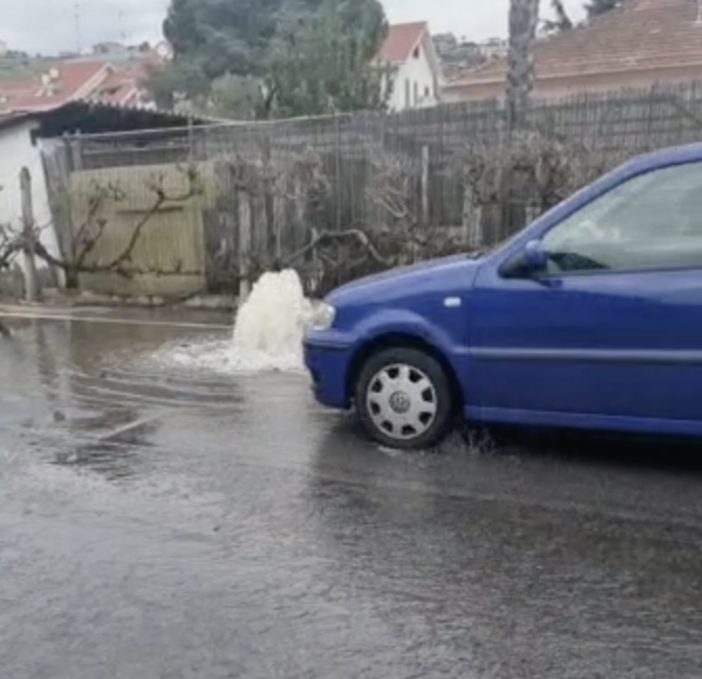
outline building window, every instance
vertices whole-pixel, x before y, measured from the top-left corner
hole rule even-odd
[[[413,102],[416,106],[419,102],[419,86],[417,82],[414,82],[413,87]]]
[[[420,56],[420,50],[419,46],[415,48],[413,52],[413,58],[418,59]]]
[[[410,107],[411,105],[411,88],[410,81],[406,78],[404,82],[405,90],[405,107]]]
[[[431,97],[431,91],[429,86],[425,86],[424,91],[424,96],[427,100],[428,99]]]

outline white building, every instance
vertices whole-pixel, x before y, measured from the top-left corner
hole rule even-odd
[[[0,225],[18,233],[22,227],[22,194],[20,190],[20,173],[23,167],[28,169],[32,180],[32,200],[35,223],[41,227],[41,242],[53,256],[59,256],[59,251],[56,233],[52,224],[47,187],[42,158],[42,140],[36,136],[41,123],[34,117],[26,114],[0,114]],[[20,258],[18,262],[21,266],[24,261]]]
[[[164,40],[158,42],[153,49],[157,56],[163,61],[171,61],[174,56],[174,51],[172,47],[168,41]]]
[[[392,25],[380,52],[379,59],[391,68],[390,95],[388,105],[390,110],[395,111],[433,106],[439,102],[440,65],[428,24],[423,22]]]
[[[150,111],[134,107],[119,107],[97,102],[73,101],[34,111],[0,112],[0,224],[15,233],[22,229],[22,196],[20,177],[23,167],[29,170],[32,182],[32,202],[34,222],[40,229],[41,244],[55,257],[60,258],[59,235],[52,218],[49,186],[44,166],[46,158],[48,166],[71,164],[68,159],[58,162],[65,153],[66,144],[64,135],[75,132],[76,121],[80,121],[85,134],[145,130],[170,127],[184,127],[192,121],[187,117],[167,112]],[[41,260],[37,260],[40,277],[47,281],[46,268]],[[21,267],[24,263],[23,257],[18,257],[16,261]],[[198,118],[196,122],[215,122]]]
[[[8,44],[4,41],[0,39],[0,57],[4,57],[8,54],[9,50]]]

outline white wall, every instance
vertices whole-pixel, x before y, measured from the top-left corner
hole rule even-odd
[[[418,108],[437,105],[438,99],[436,76],[432,69],[423,44],[419,46],[418,56],[411,55],[407,61],[397,67],[393,80],[392,90],[389,102],[389,108],[394,111],[399,111],[411,108]]]
[[[33,201],[35,223],[43,227],[40,240],[50,252],[58,256],[58,244],[52,223],[41,153],[41,142],[37,141],[33,146],[31,133],[37,124],[32,122],[24,122],[0,130],[0,195],[0,224],[7,224],[15,228],[21,228],[22,203],[19,178],[22,167],[27,167],[32,177]],[[22,257],[18,262],[23,265]]]

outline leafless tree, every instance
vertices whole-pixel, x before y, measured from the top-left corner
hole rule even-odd
[[[20,228],[14,228],[10,223],[0,223],[0,272],[9,268],[16,258],[16,255],[22,251],[22,240]],[[0,195],[5,188],[0,184]]]
[[[316,292],[322,294],[332,287],[360,276],[411,263],[419,260],[456,252],[461,249],[461,243],[453,237],[447,228],[428,222],[417,197],[422,168],[409,157],[371,148],[366,150],[371,163],[372,179],[366,187],[365,198],[372,210],[365,223],[357,223],[341,230],[328,229],[317,231],[307,246],[295,253],[286,263],[294,263],[312,251],[320,267]]]
[[[508,206],[517,205],[525,209],[522,219],[534,218],[560,202],[601,174],[611,163],[612,158],[598,151],[592,139],[570,140],[532,130],[518,130],[501,144],[485,144],[479,140],[471,142],[454,154],[449,163],[452,176],[458,177],[464,187],[464,231],[470,248],[494,244],[487,241],[483,228],[486,215],[497,210],[499,223],[492,226],[498,238],[506,237],[524,224],[510,222]]]
[[[0,224],[0,274],[10,269],[16,257],[22,251],[22,240],[18,231],[8,224]],[[12,334],[5,324],[0,321],[0,337],[9,338]]]
[[[13,263],[18,253],[22,252],[22,237],[18,230],[7,224],[0,224],[0,271],[7,270]]]
[[[322,157],[312,149],[272,151],[252,143],[238,152],[227,154],[217,160],[225,183],[220,188],[238,197],[230,205],[236,211],[239,230],[237,235],[238,273],[239,280],[255,278],[265,270],[281,268],[289,263],[286,255],[294,238],[294,228],[290,228],[290,217],[301,227],[320,210],[330,190],[328,177],[325,171]],[[298,264],[307,252],[294,259]]]

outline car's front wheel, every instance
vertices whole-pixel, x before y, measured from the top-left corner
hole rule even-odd
[[[430,448],[438,444],[451,430],[454,408],[450,379],[438,361],[428,354],[420,350],[400,347],[381,350],[370,357],[362,367],[355,388],[355,405],[360,420],[370,437],[383,445],[397,449],[414,450]]]

